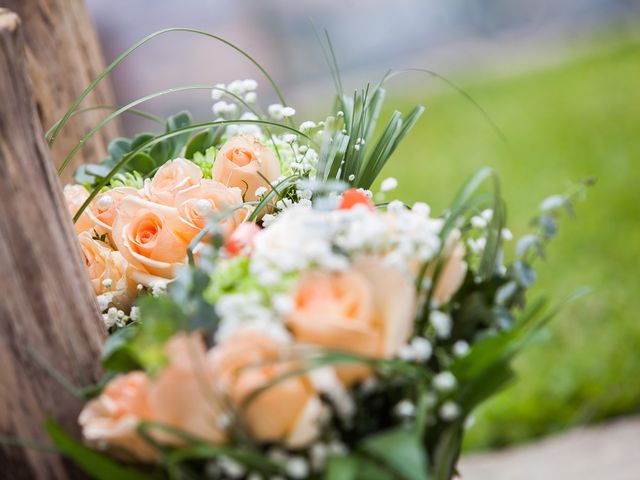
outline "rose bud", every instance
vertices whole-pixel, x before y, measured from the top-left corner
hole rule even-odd
[[[360,189],[351,188],[345,191],[342,196],[338,209],[343,210],[351,209],[356,205],[365,205],[369,210],[373,211],[375,208],[373,203],[369,197]]]

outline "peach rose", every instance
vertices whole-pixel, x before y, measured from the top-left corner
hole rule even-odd
[[[163,368],[153,380],[149,394],[149,402],[154,415],[154,421],[171,426],[199,439],[216,444],[223,443],[226,437],[221,421],[223,410],[221,406],[222,397],[214,389],[214,371],[207,357],[205,346],[202,337],[199,333],[179,333],[170,340],[164,350],[169,359],[169,364]],[[168,433],[154,430],[154,435],[158,440],[168,444],[179,445],[184,441]]]
[[[460,231],[454,231],[449,237],[444,248],[445,261],[434,286],[432,298],[439,305],[447,303],[457,291],[463,283],[467,270],[467,264],[465,260],[465,250],[460,238]],[[427,273],[430,278],[435,270],[435,264]]]
[[[135,459],[148,462],[157,460],[158,454],[156,450],[136,432],[141,421],[150,421],[154,418],[149,397],[149,380],[145,372],[135,371],[123,375],[117,376],[106,385],[100,396],[87,403],[79,416],[79,422],[84,437],[89,444],[102,449],[107,449],[117,456],[124,459]]]
[[[129,306],[134,293],[130,286],[126,276],[127,262],[119,252],[111,249],[108,245],[101,241],[93,239],[91,234],[87,231],[78,235],[81,249],[89,275],[90,281],[96,295],[111,294],[112,298],[112,303],[120,308],[125,308]]]
[[[241,418],[252,434],[258,441],[273,442],[282,442],[286,445],[293,448],[304,446],[314,439],[318,433],[321,416],[322,405],[311,383],[306,375],[291,377],[272,385],[249,401],[248,397],[269,382],[295,367],[293,363],[282,359],[282,353],[285,346],[274,339],[255,331],[245,329],[237,332],[215,347],[209,353],[212,365],[216,372],[220,388],[228,393],[232,402],[240,411]]]
[[[370,259],[360,262],[348,271],[337,273],[314,271],[303,273],[293,291],[294,308],[286,321],[299,341],[332,349],[375,358],[388,358],[396,354],[409,338],[413,327],[415,308],[415,291],[412,282],[398,270],[384,266],[379,261]],[[339,378],[348,386],[371,375],[370,369],[362,365],[339,365],[335,368]]]
[[[188,188],[177,193],[175,200],[180,222],[175,232],[189,243],[206,225],[212,215],[224,212],[239,206],[243,203],[240,189],[227,187],[221,183],[211,180],[202,180],[199,184]],[[243,208],[238,208],[221,219],[219,223],[225,238],[247,217],[247,210]]]
[[[96,227],[96,231],[100,234],[111,233],[112,227],[116,216],[117,208],[124,198],[129,196],[140,197],[139,191],[131,187],[117,187],[97,195],[86,212],[87,215]]]
[[[137,429],[141,422],[150,422],[170,426],[188,435],[216,444],[224,442],[226,438],[224,431],[220,426],[221,413],[219,396],[213,390],[214,380],[213,371],[207,357],[205,347],[199,334],[179,333],[168,342],[164,350],[170,361],[152,380],[144,372],[136,371],[117,376],[107,384],[100,396],[88,403],[80,414],[79,421],[85,438],[89,443],[108,449],[121,458],[128,459],[134,458],[143,461],[153,461],[159,459],[156,450],[138,434]],[[151,428],[150,433],[157,441],[168,445],[183,446],[184,440],[160,428]]]
[[[280,176],[280,163],[271,150],[250,135],[241,135],[232,138],[223,145],[217,155],[214,164],[212,173],[213,179],[231,187],[238,187],[242,192],[245,201],[252,201],[257,199],[255,192],[260,187],[270,188],[268,182],[273,182]],[[261,177],[260,174],[265,177],[268,181]]]
[[[161,281],[165,282],[174,278],[176,268],[185,262],[188,242],[175,233],[175,229],[181,225],[176,208],[150,202],[141,198],[127,196],[120,204],[117,209],[116,218],[113,225],[112,234],[115,245],[130,265],[129,275],[132,280],[146,286],[153,286],[154,282]]]
[[[66,203],[72,217],[77,213],[80,208],[89,196],[89,192],[82,186],[77,184],[72,185],[66,185],[63,190]],[[82,214],[75,224],[75,229],[78,234],[94,227],[94,224],[88,216],[87,213],[88,207]]]
[[[159,168],[152,179],[146,179],[143,190],[146,198],[152,201],[160,204],[173,206],[176,194],[185,189],[198,184],[203,177],[201,169],[194,163],[181,157],[167,162]]]

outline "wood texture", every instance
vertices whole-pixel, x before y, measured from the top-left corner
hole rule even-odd
[[[2,0],[0,4],[18,14],[23,24],[28,63],[28,72],[34,86],[34,91],[39,117],[45,131],[61,117],[83,91],[105,67],[103,57],[93,23],[83,0]],[[57,140],[52,151],[55,165],[59,166],[69,152],[83,136],[107,114],[103,109],[77,115],[67,124]],[[62,176],[64,182],[68,183],[76,166],[81,163],[96,163],[105,157],[106,148],[110,140],[120,135],[120,126],[116,118],[97,133],[92,138],[74,158],[74,163],[69,166]],[[80,106],[87,107],[105,104],[114,104],[114,97],[108,78],[105,78]]]
[[[67,392],[43,365],[53,368],[77,388],[94,384],[99,377],[98,360],[104,333],[70,218],[43,136],[27,74],[19,18],[8,10],[0,9],[0,96],[3,100],[0,110],[0,435],[49,444],[41,425],[47,416],[57,418],[68,431],[77,433],[77,415],[82,403]],[[81,477],[78,471],[56,454],[6,445],[0,442],[0,479],[64,479]]]

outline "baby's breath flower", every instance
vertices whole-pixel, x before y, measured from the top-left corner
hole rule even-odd
[[[393,177],[388,177],[382,181],[380,188],[381,191],[384,192],[390,191],[396,188],[397,188],[398,184],[397,180]]]
[[[244,82],[240,80],[234,80],[228,85],[227,89],[232,93],[237,95],[241,95],[245,93],[245,89]]]
[[[405,418],[409,418],[415,415],[415,405],[409,400],[406,399],[399,402],[394,408],[394,412],[398,417]]]
[[[451,317],[447,314],[438,310],[433,310],[435,311],[430,312],[429,321],[436,331],[437,336],[441,338],[448,338],[451,332],[452,324]]]
[[[455,377],[452,373],[448,371],[444,371],[436,375],[433,379],[433,385],[436,390],[443,392],[448,392],[454,389],[457,385],[457,381]]]
[[[217,101],[221,99],[224,95],[225,94],[224,89],[226,88],[225,84],[221,83],[217,83],[219,84],[216,84],[214,89],[213,90],[212,88],[211,95],[212,100]]]
[[[469,345],[466,341],[462,340],[457,340],[459,341],[455,342],[452,349],[455,356],[459,357],[463,357],[464,356],[468,353],[470,349]]]
[[[296,113],[295,109],[291,107],[287,106],[282,109],[282,116],[286,118],[291,117]]]
[[[244,90],[248,92],[256,90],[258,86],[258,82],[256,80],[252,79],[245,79],[243,82],[243,86]]]
[[[309,472],[309,466],[307,462],[303,457],[297,456],[291,456],[286,462],[285,467],[287,472],[292,478],[297,479],[302,479],[307,477]]]
[[[305,132],[310,130],[316,127],[316,126],[315,122],[311,121],[306,121],[301,124],[300,123],[299,129],[301,132]]]
[[[271,117],[275,119],[281,119],[284,117],[283,113],[283,109],[284,107],[280,104],[272,104],[268,106],[268,112]]]
[[[460,414],[460,408],[455,402],[451,401],[446,401],[439,410],[439,413],[442,419],[446,421],[451,421],[456,419]]]

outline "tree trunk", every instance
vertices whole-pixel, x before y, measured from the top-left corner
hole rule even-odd
[[[77,415],[82,404],[54,379],[54,371],[77,388],[94,384],[99,376],[99,355],[105,332],[97,310],[70,217],[44,140],[26,68],[23,37],[18,16],[5,9],[0,9],[0,97],[3,103],[0,109],[0,437],[0,477],[14,479],[64,479],[82,477],[75,468],[56,454],[6,444],[7,437],[41,443],[49,443],[41,425],[47,417],[54,417],[71,433],[77,433]]]
[[[3,0],[0,4],[20,15],[25,34],[28,72],[33,84],[38,112],[44,131],[59,120],[82,92],[105,67],[103,57],[93,23],[83,0]],[[55,165],[59,166],[67,155],[82,137],[106,115],[105,110],[96,110],[80,114],[69,121],[58,137],[52,151]],[[77,155],[62,175],[63,182],[68,183],[75,167],[81,163],[96,163],[105,157],[106,148],[110,140],[120,135],[120,125],[115,118],[92,137]],[[104,78],[82,104],[81,108],[114,103],[114,97],[108,78]]]

